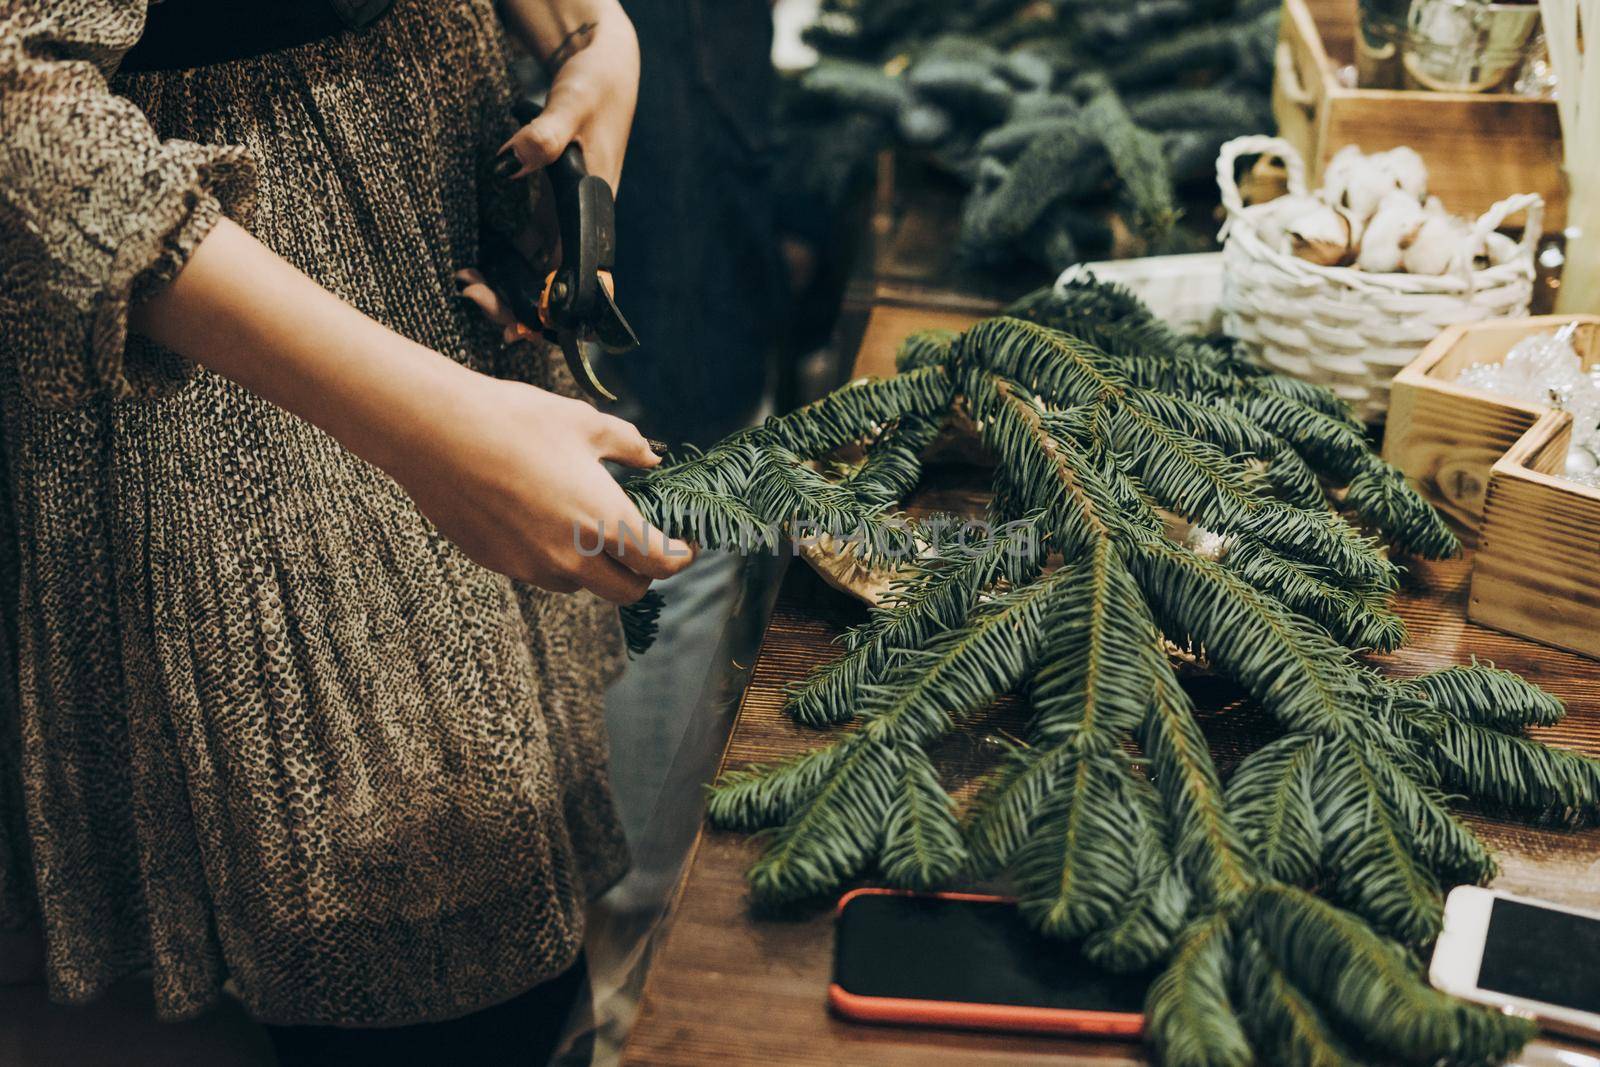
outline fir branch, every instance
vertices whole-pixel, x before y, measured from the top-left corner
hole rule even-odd
[[[1453,556],[1461,550],[1459,541],[1442,516],[1408,485],[1400,473],[1386,466],[1369,466],[1350,482],[1345,503],[1391,537],[1402,550],[1427,558],[1439,559]]]
[[[1407,636],[1403,621],[1389,608],[1389,590],[1383,585],[1348,584],[1326,567],[1283,556],[1254,538],[1239,538],[1223,558],[1222,564],[1264,593],[1276,596],[1286,607],[1317,622],[1348,647],[1365,650],[1390,651],[1400,646]]]
[[[835,742],[784,762],[725,773],[710,791],[708,802],[708,819],[719,829],[753,832],[783,823],[819,792],[838,767],[846,752],[843,742]]]
[[[1557,698],[1516,675],[1487,664],[1475,662],[1417,676],[1401,684],[1402,688],[1416,694],[1441,710],[1476,725],[1514,732],[1529,726],[1553,726],[1565,716],[1565,708]]]
[[[1233,945],[1228,919],[1218,912],[1193,921],[1180,935],[1168,967],[1151,986],[1145,1007],[1146,1033],[1160,1051],[1165,1067],[1248,1067],[1256,1061],[1229,996],[1233,981]]]
[[[1135,857],[1140,887],[1133,898],[1126,902],[1116,923],[1093,934],[1084,943],[1085,956],[1097,964],[1114,972],[1128,973],[1146,970],[1160,960],[1169,950],[1183,924],[1191,898],[1186,883],[1159,842],[1160,830],[1152,827],[1154,839],[1138,846]]]
[[[756,457],[756,471],[747,489],[747,499],[752,511],[764,519],[787,528],[800,518],[828,533],[838,535],[860,529],[871,521],[872,512],[863,506],[848,489],[828,480],[810,467],[796,454],[775,445],[758,446]]]
[[[951,358],[952,350],[958,335],[955,331],[943,329],[930,329],[912,333],[903,340],[897,350],[895,360],[897,372],[902,375],[910,371],[947,364]]]
[[[620,615],[623,627],[625,644],[631,657],[641,655],[652,646],[658,630],[659,618],[664,602],[659,592],[653,589],[647,591],[641,599],[620,609]]]
[[[1042,621],[1053,598],[1072,577],[1072,571],[1063,569],[1025,586],[1006,590],[976,607],[963,628],[950,630],[930,640],[923,648],[906,650],[882,684],[865,684],[859,713],[862,734],[880,742],[924,744],[942,735],[955,720],[978,710],[1022,681],[1036,656],[1043,635]]]
[[[1083,127],[1104,146],[1108,157],[1132,204],[1137,227],[1149,236],[1163,236],[1170,232],[1179,215],[1174,201],[1172,180],[1160,139],[1136,124],[1122,101],[1108,81],[1090,77],[1084,81],[1090,95],[1082,111]]]
[[[983,440],[1001,461],[1000,477],[1039,517],[1039,524],[1047,531],[1054,546],[1067,556],[1075,556],[1084,546],[1110,535],[1109,518],[1116,508],[1109,489],[1081,449],[1068,447],[1051,433],[1038,402],[1012,382],[981,373],[971,375],[968,397],[976,412],[981,412]]]
[[[783,532],[777,525],[767,523],[741,500],[717,488],[661,481],[643,485],[641,479],[629,485],[629,494],[647,522],[668,534],[709,550],[731,550],[746,554],[777,549]]]
[[[1345,502],[1409,548],[1438,553],[1436,516],[1374,455],[1331,396],[1243,363],[1231,349],[1175,336],[1117,288],[1084,282],[1018,306],[1019,315],[909,345],[904,363],[922,381],[908,392],[866,389],[853,400],[745,434],[630,485],[646,514],[679,531],[693,518],[714,538],[780,537],[816,518],[874,520],[916,470],[918,441],[960,404],[996,461],[994,519],[1028,517],[1036,541],[1020,558],[991,543],[974,559],[944,553],[910,564],[892,599],[846,638],[846,652],[795,692],[792,711],[818,724],[859,713],[859,729],[786,765],[725,775],[710,801],[717,826],[772,829],[750,883],[760,903],[816,898],[876,866],[894,883],[932,888],[971,866],[1010,874],[1029,920],[1054,934],[1084,938],[1085,951],[1108,967],[1135,968],[1170,959],[1149,1000],[1148,1033],[1167,1063],[1236,1063],[1258,1058],[1474,1063],[1500,1058],[1527,1036],[1523,1027],[1437,997],[1367,922],[1415,946],[1437,930],[1442,885],[1489,878],[1494,864],[1483,844],[1447,809],[1444,787],[1500,804],[1586,815],[1600,810],[1600,762],[1535,743],[1522,732],[1560,718],[1559,702],[1511,675],[1476,665],[1390,682],[1353,660],[1351,648],[1395,644],[1401,629],[1388,603],[1397,570],[1329,506],[1329,492],[1348,484]],[[1223,791],[1195,714],[1167,659],[1164,637],[1188,646],[1253,696],[1289,733],[1246,758]],[[1026,737],[990,779],[961,828],[928,751],[972,713],[1026,681],[1032,715]],[[864,442],[875,491],[826,482],[808,464],[844,441]],[[1162,518],[1176,512],[1226,536],[1221,562],[1171,541]],[[1284,880],[1332,892],[1361,919],[1288,887]],[[1150,780],[1134,776],[1123,750],[1132,733]],[[1060,553],[1060,566],[1041,575],[1045,552]]]
[[[1288,729],[1320,734],[1352,728],[1368,695],[1365,682],[1354,669],[1348,652],[1232,572],[1158,537],[1140,536],[1129,562],[1169,637],[1204,651],[1208,659],[1234,679]]]
[[[1033,813],[1033,828],[1008,863],[1017,884],[1020,909],[1031,924],[1053,936],[1075,940],[1110,927],[1140,885],[1136,846],[1141,836],[1125,779],[1120,750],[1086,750],[1068,744],[1051,754],[1055,781]]]
[[[1196,724],[1192,706],[1168,664],[1163,651],[1153,645],[1140,651],[1150,671],[1153,684],[1151,703],[1138,737],[1166,809],[1172,851],[1192,888],[1201,899],[1223,905],[1236,899],[1254,883],[1256,876],[1249,854],[1228,817],[1214,763],[1204,737]]]
[[[1275,495],[1291,506],[1308,509],[1319,509],[1327,506],[1326,491],[1315,471],[1285,442],[1275,440],[1270,453],[1265,476]]]
[[[1315,778],[1314,798],[1324,841],[1323,865],[1335,876],[1337,894],[1372,922],[1410,944],[1425,944],[1437,934],[1442,916],[1442,895],[1438,881],[1409,843],[1409,823],[1396,812],[1382,766],[1382,756],[1366,751],[1349,736],[1328,741],[1321,751]]]
[[[1069,743],[1082,750],[1108,750],[1138,726],[1149,701],[1148,681],[1140,658],[1127,656],[1126,650],[1150,639],[1151,623],[1141,607],[1143,601],[1118,549],[1108,536],[1095,543],[1065,582],[1044,620],[1043,666],[1033,677],[1029,692],[1033,712],[1031,735],[1036,744],[1051,745]]]
[[[1408,1063],[1467,1065],[1498,1062],[1525,1045],[1535,1032],[1531,1021],[1478,1008],[1432,990],[1401,954],[1348,915],[1299,889],[1268,883],[1252,894],[1244,918],[1270,959],[1335,1022],[1388,1055]]]
[[[808,458],[821,457],[845,445],[873,438],[885,427],[910,414],[935,419],[948,411],[953,395],[953,383],[945,368],[935,362],[889,378],[857,380],[796,411],[768,419],[766,423],[743,436],[758,443],[768,443]]]
[[[836,745],[840,754],[808,764],[791,779],[780,779],[778,788],[741,778],[733,783],[740,792],[733,814],[779,810],[781,801],[794,801],[749,876],[753,894],[764,904],[788,903],[831,891],[862,870],[881,851],[891,800],[899,794],[906,753],[921,749],[948,731],[959,716],[977,710],[1018,683],[1034,655],[1044,609],[1066,575],[1059,571],[1035,583],[1002,593],[979,607],[966,628],[946,632],[922,649],[907,652],[883,683],[863,686],[860,729]],[[799,788],[814,782],[813,772],[827,766],[830,777],[810,796],[799,795]]]
[[[1068,334],[1016,318],[1002,317],[982,321],[961,335],[954,347],[954,358],[964,370],[979,367],[1061,407],[1092,404],[1108,393],[1119,393],[1127,384],[1116,374],[1110,358],[1101,350]],[[974,405],[973,417],[981,420],[985,413],[972,395],[970,377],[966,385],[968,402]]]
[[[1253,852],[1265,873],[1283,882],[1311,886],[1320,872],[1323,847],[1320,819],[1315,805],[1315,780],[1323,740],[1313,735],[1295,732],[1262,747],[1242,761],[1227,786],[1227,807],[1244,843]]]
[[[884,877],[891,885],[918,890],[932,890],[946,884],[967,865],[966,851],[951,799],[943,788],[926,753],[914,746],[901,749],[898,791],[889,805],[881,861]]]
[[[853,720],[862,685],[883,672],[900,650],[923,647],[936,634],[957,627],[975,607],[981,595],[998,582],[1018,586],[1036,573],[1041,549],[1031,524],[1024,523],[1013,529],[1000,531],[978,551],[965,551],[949,545],[936,545],[931,559],[907,567],[904,579],[893,588],[886,604],[872,613],[869,621],[846,636],[847,651],[814,671],[790,693],[784,709],[797,721],[817,727]]]
[[[1446,717],[1435,736],[1440,767],[1448,784],[1467,794],[1508,808],[1551,813],[1569,822],[1592,821],[1600,811],[1600,760],[1464,721]]]
[[[1269,1062],[1310,1067],[1344,1067],[1362,1062],[1331,1028],[1316,1004],[1303,994],[1265,950],[1256,934],[1248,929],[1236,934],[1239,961],[1237,981],[1243,1021],[1256,1048],[1262,1051]]]
[[[776,906],[816,897],[861,874],[882,848],[888,815],[900,787],[904,750],[855,733],[839,744],[840,751],[829,774],[814,794],[800,805],[775,829],[768,832],[765,850],[747,874],[753,896],[760,905]]]
[[[923,453],[939,435],[941,425],[937,420],[909,413],[899,419],[881,435],[862,463],[841,484],[865,508],[871,510],[891,505],[913,492],[921,477]]]

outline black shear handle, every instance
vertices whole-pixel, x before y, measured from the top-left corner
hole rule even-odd
[[[615,254],[614,194],[604,179],[589,174],[581,146],[573,141],[544,171],[551,183],[562,246],[561,262],[552,285],[549,299],[550,327],[559,328],[594,322],[606,297],[600,290],[599,272],[613,269]],[[519,123],[526,125],[542,114],[542,105],[527,97],[515,102],[511,111]]]

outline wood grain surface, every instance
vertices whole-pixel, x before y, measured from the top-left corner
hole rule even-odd
[[[680,888],[674,916],[656,955],[624,1063],[644,1065],[764,1064],[875,1064],[926,1067],[962,1064],[1131,1064],[1145,1062],[1135,1045],[853,1024],[829,1016],[824,1003],[831,970],[832,917],[824,907],[781,918],[752,915],[743,876],[760,845],[746,836],[706,830],[702,835]],[[1413,565],[1398,605],[1413,635],[1405,649],[1379,659],[1396,674],[1414,674],[1478,657],[1523,674],[1568,702],[1569,718],[1541,734],[1549,741],[1600,755],[1600,670],[1589,660],[1467,623],[1468,562]],[[797,726],[781,713],[784,689],[837,651],[833,640],[843,627],[863,617],[861,607],[821,585],[805,567],[791,567],[724,758],[723,770],[789,757],[824,742],[828,735]],[[1569,904],[1600,908],[1600,830],[1567,831],[1469,813],[1468,818],[1501,858],[1500,887]],[[1263,716],[1226,683],[1202,676],[1188,681],[1223,774],[1274,732]],[[938,751],[939,761],[960,801],[996,754],[995,739],[1020,729],[1020,707],[1007,699]]]

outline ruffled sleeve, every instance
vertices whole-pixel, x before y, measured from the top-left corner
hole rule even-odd
[[[150,393],[184,373],[181,362],[150,344],[138,344],[129,355],[127,321],[130,305],[175,276],[222,213],[243,221],[253,199],[254,168],[244,148],[159,139],[139,108],[108,90],[107,79],[143,30],[145,0],[12,0],[0,21],[0,348],[22,390],[41,406],[64,407],[95,397],[122,397]]]

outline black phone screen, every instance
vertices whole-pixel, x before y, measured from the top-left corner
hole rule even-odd
[[[835,982],[849,993],[864,996],[1140,1014],[1151,976],[1111,974],[1088,961],[1073,944],[1045,937],[1028,926],[1013,903],[994,901],[974,901],[917,895],[861,894],[848,900],[838,920],[834,968]]]
[[[1478,979],[1479,988],[1513,996],[1592,1013],[1600,1013],[1600,920],[1496,897],[1492,904]]]

